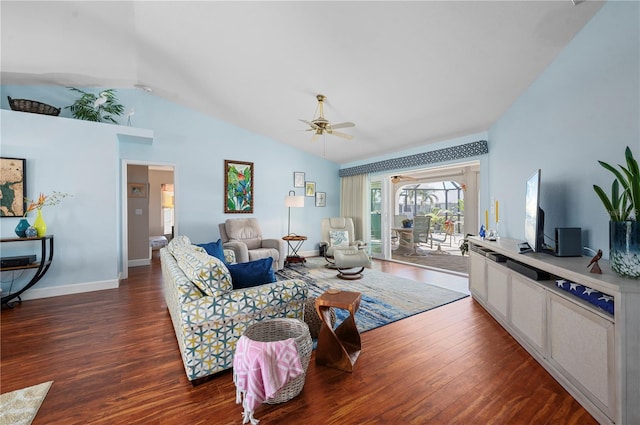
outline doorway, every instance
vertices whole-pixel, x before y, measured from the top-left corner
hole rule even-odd
[[[371,178],[371,229],[370,238],[373,257],[428,266],[427,255],[421,257],[403,254],[415,254],[413,243],[413,235],[406,229],[399,234],[393,230],[402,227],[400,219],[411,219],[418,215],[432,216],[431,237],[428,241],[428,248],[431,253],[431,262],[436,264],[435,253],[459,255],[459,244],[466,234],[474,232],[478,225],[479,162],[475,161],[447,166],[391,173]],[[399,245],[403,236],[407,239],[401,254]],[[440,265],[447,263],[439,260]]]
[[[122,181],[121,214],[121,255],[119,266],[121,279],[128,278],[128,268],[150,264],[154,253],[169,242],[174,233],[175,225],[175,168],[174,164],[168,164],[123,160],[121,171]]]

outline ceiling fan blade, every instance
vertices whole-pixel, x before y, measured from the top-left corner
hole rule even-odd
[[[300,121],[305,123],[310,126],[313,130],[316,130],[320,128],[315,124],[309,121],[301,119],[299,119]]]
[[[352,127],[356,126],[355,125],[355,124],[351,122],[342,122],[344,123],[333,124],[329,126],[333,129],[345,128]]]
[[[328,131],[328,133],[333,135],[339,137],[347,139],[353,139],[353,136],[345,133],[334,131]]]

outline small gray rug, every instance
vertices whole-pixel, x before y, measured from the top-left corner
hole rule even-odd
[[[326,261],[322,258],[307,258],[306,266],[294,265],[276,273],[279,280],[295,278],[301,279],[308,283],[309,296],[318,296],[328,289],[334,288],[346,291],[360,292],[362,296],[360,307],[356,315],[356,323],[361,333],[450,303],[466,297],[469,295],[425,283],[399,277],[369,269],[364,270],[362,279],[350,281],[337,278],[337,271],[325,267]],[[338,320],[346,318],[347,312],[337,309]]]

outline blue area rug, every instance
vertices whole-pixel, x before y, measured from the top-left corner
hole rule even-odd
[[[278,280],[293,279],[302,279],[307,283],[309,290],[309,296],[317,297],[328,289],[332,288],[348,291],[360,292],[362,296],[360,307],[355,316],[357,327],[361,333],[450,303],[464,298],[469,295],[425,283],[399,277],[369,269],[364,270],[362,279],[350,281],[336,278],[337,271],[325,267],[326,261],[322,258],[308,258],[306,266],[298,265],[286,268],[276,273]],[[336,309],[336,313],[339,323],[347,317],[348,311]]]

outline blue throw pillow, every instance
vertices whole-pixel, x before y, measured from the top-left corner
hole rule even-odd
[[[223,244],[220,238],[217,242],[211,242],[203,244],[197,244],[197,246],[204,248],[208,255],[212,256],[217,258],[226,264],[223,248]]]
[[[270,257],[244,263],[241,263],[226,265],[231,275],[233,289],[247,288],[277,281],[272,270],[273,258]]]

